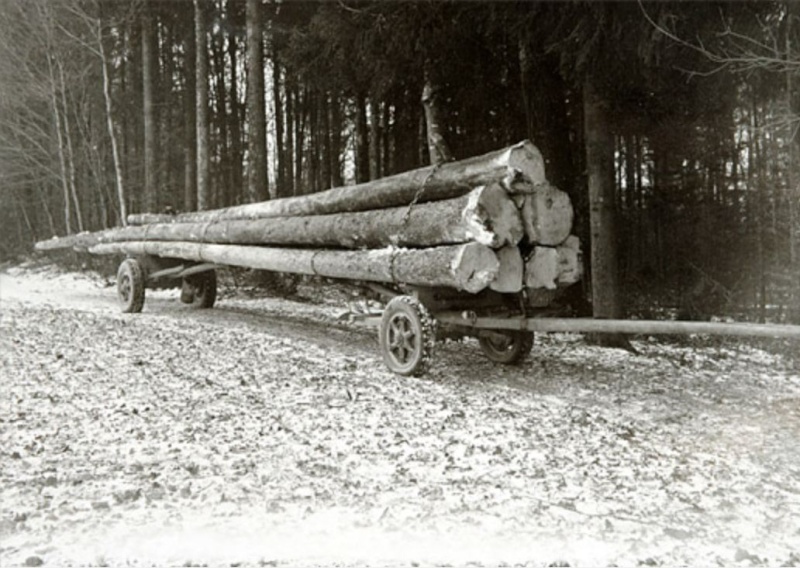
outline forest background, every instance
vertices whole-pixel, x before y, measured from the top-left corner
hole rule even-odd
[[[800,96],[800,5],[794,2],[550,2],[166,0],[1,0],[0,5],[0,262],[28,252],[37,239],[123,225],[128,213],[188,211],[309,193],[419,167],[447,157],[466,158],[530,138],[546,157],[548,179],[571,196],[587,265],[600,259],[613,276],[594,285],[611,289],[612,311],[641,316],[662,315],[665,309],[689,319],[722,316],[800,323],[800,172]],[[445,156],[430,154],[423,93],[433,105],[447,146]],[[579,295],[591,300],[589,277]],[[602,217],[602,230],[590,222]]]

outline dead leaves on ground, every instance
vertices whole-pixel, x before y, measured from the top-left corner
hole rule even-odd
[[[785,563],[800,541],[800,459],[796,451],[800,379],[777,358],[746,348],[716,356],[709,351],[640,342],[640,355],[588,347],[571,335],[539,338],[532,360],[520,369],[499,368],[482,360],[473,344],[445,345],[430,377],[419,379],[400,378],[384,371],[377,354],[363,356],[290,335],[186,317],[126,316],[9,304],[2,307],[0,346],[4,395],[0,401],[0,459],[3,490],[0,554],[22,564],[26,558],[75,559],[77,543],[103,541],[100,535],[129,526],[194,522],[205,526],[257,518],[264,528],[324,526],[330,532],[375,528],[386,533],[458,535],[471,528],[506,545],[482,552],[481,561],[564,560],[575,564],[710,562]],[[125,561],[107,546],[102,547],[103,562]],[[296,317],[308,317],[314,307],[303,304]],[[353,334],[351,339],[371,344],[372,336]],[[294,303],[282,301],[281,312],[293,313]]]

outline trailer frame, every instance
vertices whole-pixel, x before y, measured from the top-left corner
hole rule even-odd
[[[355,284],[349,281],[352,285],[370,290],[385,300],[382,312],[365,314],[354,317],[363,324],[377,329],[379,347],[384,362],[390,371],[404,376],[420,376],[428,370],[434,358],[437,342],[446,338],[476,337],[483,353],[493,362],[509,365],[521,364],[532,349],[536,332],[558,332],[642,334],[700,334],[771,337],[800,339],[800,326],[711,322],[603,319],[564,317],[564,309],[557,304],[558,291],[523,292],[512,294],[485,290],[476,294],[453,289],[402,285],[396,288],[373,282]],[[117,277],[117,292],[124,312],[137,313],[143,309],[146,287],[165,287],[180,282],[182,302],[200,308],[213,308],[217,294],[216,270],[224,265],[145,255],[125,258],[120,265]]]

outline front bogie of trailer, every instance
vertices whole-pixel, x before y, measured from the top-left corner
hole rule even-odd
[[[217,290],[216,265],[205,263],[195,263],[179,259],[165,258],[147,255],[126,258],[120,265],[117,274],[117,293],[123,313],[139,313],[143,309],[146,289],[181,288],[180,298],[182,302],[198,308],[212,308],[216,300]]]
[[[378,323],[378,335],[381,354],[389,370],[402,375],[418,376],[426,371],[433,358],[436,343],[446,340],[458,340],[467,337],[476,338],[483,354],[493,362],[506,365],[516,365],[523,362],[533,348],[534,335],[531,331],[476,328],[468,325],[446,324],[441,323],[437,316],[457,310],[466,318],[482,316],[501,318],[527,316],[547,308],[551,298],[532,301],[525,294],[503,294],[487,290],[476,295],[447,288],[410,287],[390,298]]]

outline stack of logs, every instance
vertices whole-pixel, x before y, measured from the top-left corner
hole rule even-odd
[[[336,188],[312,194],[207,211],[168,215],[131,215],[128,227],[37,242],[37,250],[73,248],[96,254],[149,255],[275,271],[366,281],[455,288],[473,293],[489,288],[502,293],[520,292],[523,288],[551,290],[577,282],[581,276],[580,242],[570,232],[574,215],[568,195],[547,183],[542,155],[530,141],[474,158],[423,168],[361,184]]]

